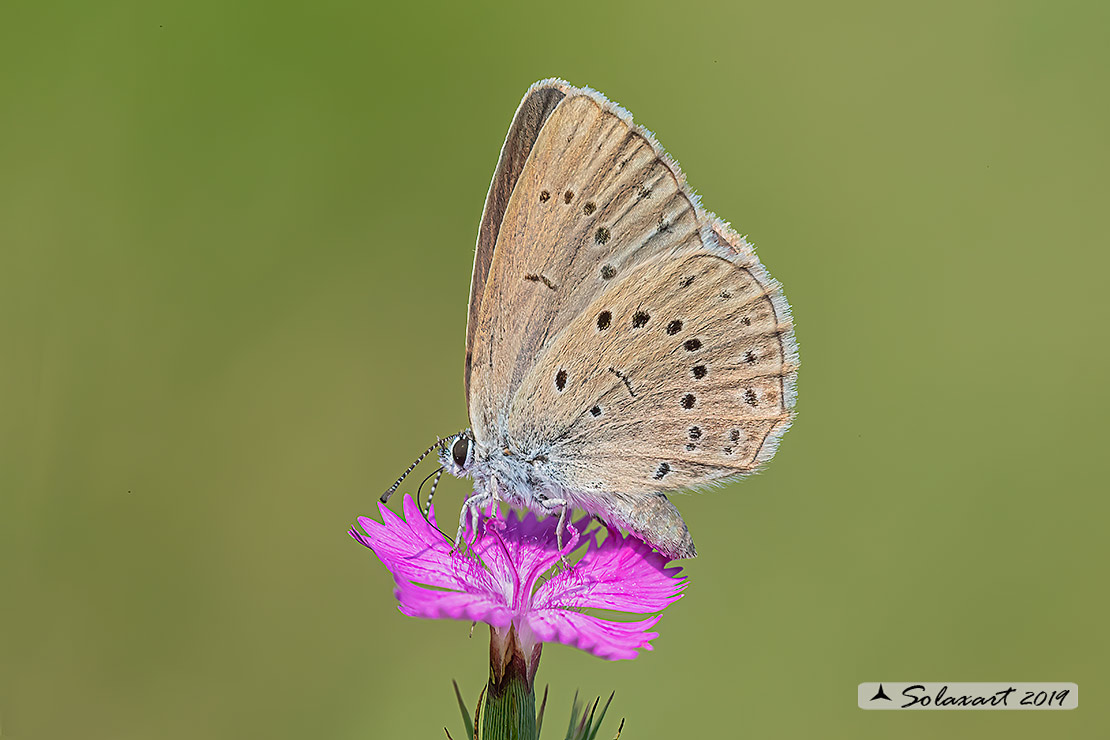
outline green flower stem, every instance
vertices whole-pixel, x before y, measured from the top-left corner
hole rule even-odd
[[[499,634],[497,630],[491,627],[490,658],[490,675],[486,695],[482,720],[482,740],[537,740],[534,678],[540,655],[541,645],[537,644],[526,657],[514,629],[510,627],[507,634]]]
[[[501,693],[495,697],[492,691],[492,680],[486,697],[482,727],[482,740],[536,740],[536,716],[534,692],[518,676],[506,679],[500,686]]]

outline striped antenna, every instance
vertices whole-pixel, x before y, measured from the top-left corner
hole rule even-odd
[[[422,460],[434,450],[442,445],[446,439],[437,437],[437,441],[426,450],[416,459],[387,491],[381,495],[379,500],[383,503],[386,503],[390,497],[398,488],[403,481],[417,466]]]
[[[419,485],[416,492],[415,498],[418,509],[424,512],[424,508],[421,503],[421,495],[423,487],[430,480],[444,469],[442,465],[441,467],[427,475]],[[438,477],[437,482],[438,484]]]
[[[444,467],[441,467],[436,471],[434,480],[431,487],[424,511],[425,519],[429,516],[432,503],[436,489],[444,471]]]

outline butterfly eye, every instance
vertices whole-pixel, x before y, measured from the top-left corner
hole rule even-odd
[[[465,437],[459,437],[452,446],[452,454],[454,462],[460,467],[465,467],[468,460],[470,443],[469,439]]]

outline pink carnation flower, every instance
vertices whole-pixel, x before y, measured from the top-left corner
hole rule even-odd
[[[373,551],[394,576],[400,611],[409,616],[477,621],[491,625],[491,643],[495,650],[511,649],[527,661],[530,680],[543,642],[561,642],[610,660],[634,658],[642,648],[650,651],[659,612],[680,597],[686,583],[678,567],[665,568],[667,559],[642,542],[611,529],[599,545],[596,529],[580,537],[589,522],[587,517],[568,527],[562,552],[556,546],[556,517],[539,520],[532,512],[521,518],[515,510],[506,517],[495,509],[469,553],[454,551],[451,541],[435,527],[434,509],[426,521],[409,495],[404,496],[404,520],[380,504],[381,523],[362,516],[358,520],[366,535],[351,529],[350,535]],[[655,615],[639,621],[617,622],[581,612],[589,608]],[[571,567],[558,569],[541,582],[563,556],[567,556],[585,544],[586,552]],[[466,540],[471,543],[474,534],[467,527]]]

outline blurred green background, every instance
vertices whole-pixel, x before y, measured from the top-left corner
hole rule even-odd
[[[574,692],[617,694],[612,715],[628,717],[624,737],[1105,738],[1108,694],[1107,497],[1107,213],[1110,155],[1106,3],[827,3],[282,3],[166,2],[4,3],[0,8],[0,730],[13,738],[431,738],[458,727],[450,678],[474,701],[487,676],[487,634],[464,623],[415,621],[397,613],[387,572],[344,531],[433,438],[467,425],[460,369],[473,244],[488,182],[513,111],[530,82],[553,74],[600,89],[658,134],[710,207],[748,234],[794,305],[803,361],[797,422],[768,471],[739,485],[677,501],[700,547],[687,596],[665,614],[653,653],[611,664],[559,645],[546,648],[537,681],[552,684],[550,729],[560,730]],[[1084,700],[1075,712],[866,713],[855,706],[856,683],[873,680],[1076,681]],[[453,512],[467,489],[452,479],[437,498]]]

